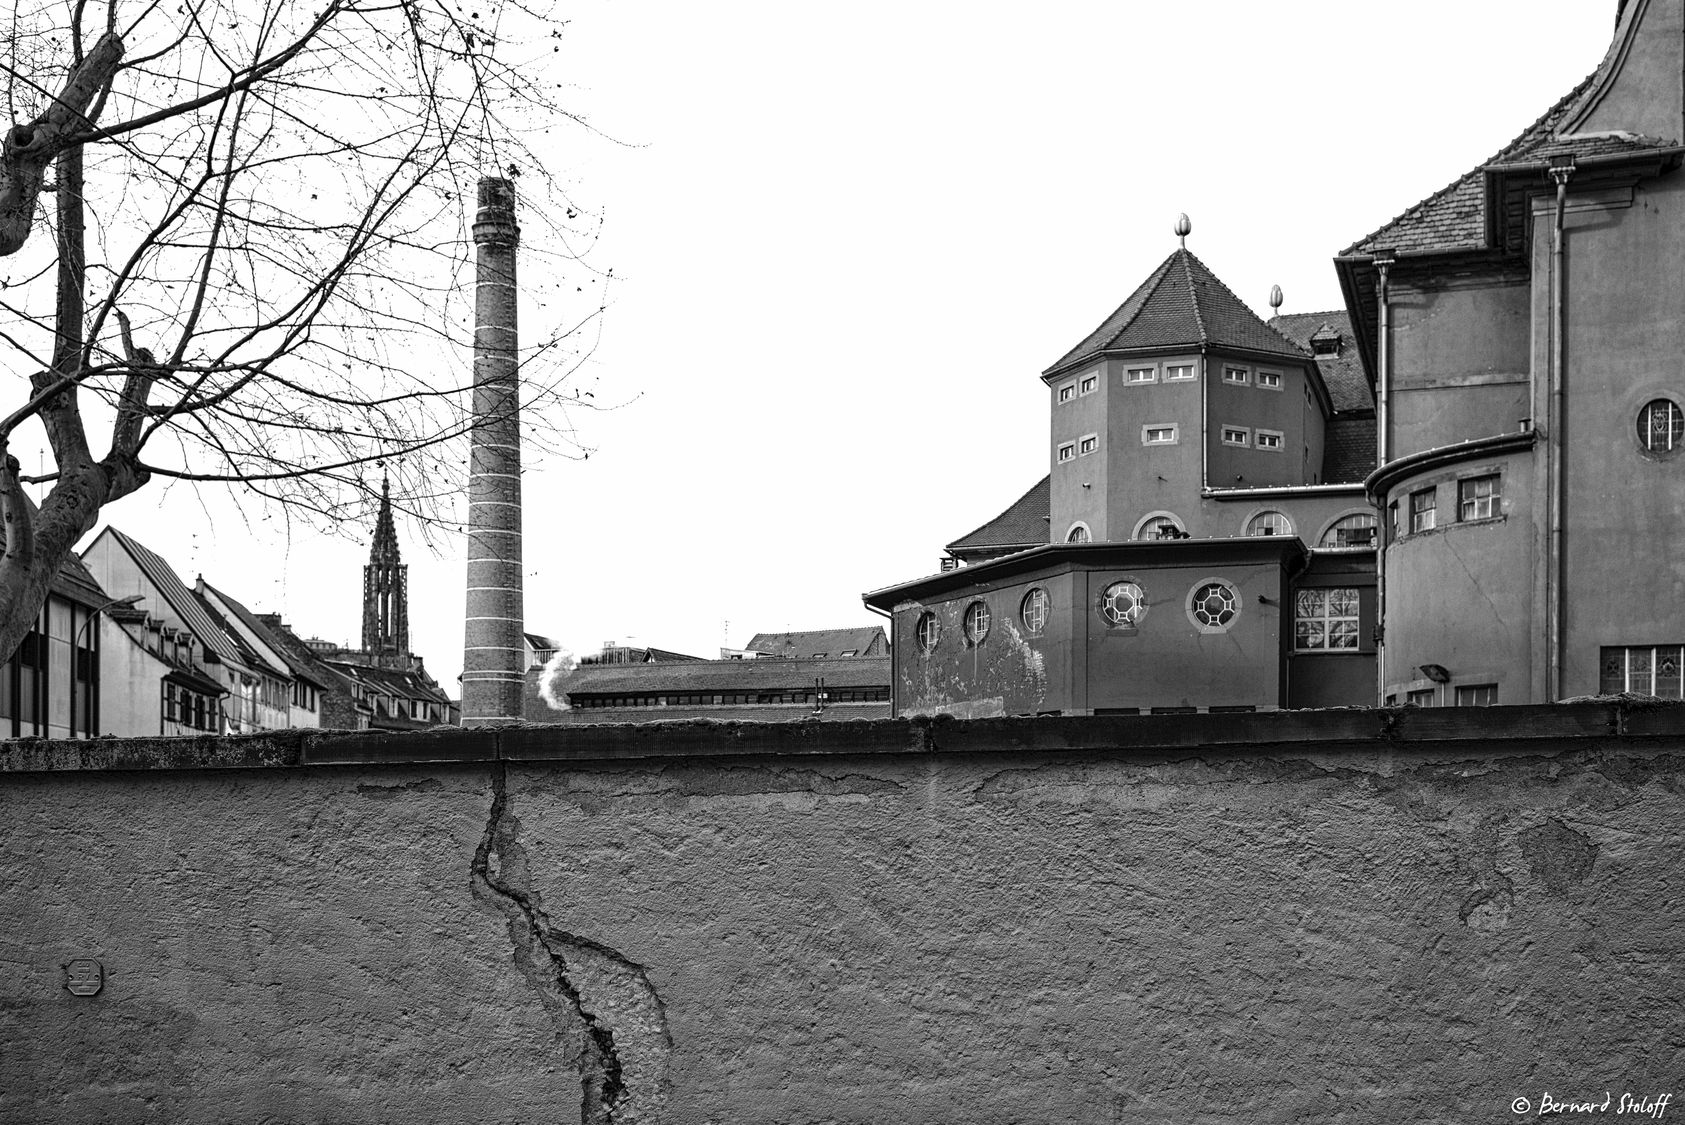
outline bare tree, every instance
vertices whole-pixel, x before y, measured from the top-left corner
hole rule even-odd
[[[323,520],[363,508],[372,461],[401,463],[410,499],[437,516],[460,480],[468,369],[461,283],[468,255],[464,213],[479,175],[514,166],[528,195],[561,196],[536,154],[570,118],[548,94],[558,85],[546,69],[562,27],[531,7],[417,0],[56,0],[15,10],[0,39],[11,126],[0,150],[0,354],[16,378],[0,390],[0,655],[13,652],[36,617],[54,573],[107,504],[161,479],[232,483]],[[560,332],[522,355],[530,417],[554,419],[567,364],[533,362],[568,352]],[[12,447],[35,426],[53,459],[44,472],[27,477]],[[591,236],[589,221],[563,200],[548,208],[559,244]],[[52,485],[37,509],[22,490],[29,481]]]

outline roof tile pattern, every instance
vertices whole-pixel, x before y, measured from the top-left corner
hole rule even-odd
[[[1315,361],[1336,411],[1368,410],[1374,407],[1373,395],[1356,345],[1349,314],[1344,310],[1283,314],[1271,318],[1270,326],[1286,337],[1310,350],[1310,341],[1317,336],[1339,335],[1339,346],[1336,354],[1315,356]]]
[[[1579,158],[1631,154],[1671,146],[1674,142],[1648,137],[1602,134],[1561,137],[1556,134],[1596,76],[1587,78],[1491,158],[1343,251],[1342,256],[1366,255],[1384,249],[1400,252],[1444,252],[1483,249],[1487,244],[1485,216],[1485,170],[1488,166],[1541,162],[1556,154],[1572,154]]]
[[[213,618],[205,606],[181,581],[179,577],[166,561],[137,541],[111,526],[110,532],[134,560],[137,566],[206,649],[225,662],[250,668],[253,659]]]
[[[812,687],[816,678],[823,678],[829,688],[882,687],[891,684],[890,657],[834,658],[825,659],[757,660],[719,660],[671,664],[583,665],[556,679],[553,690],[562,694],[607,694],[720,691],[727,692],[803,690]]]
[[[960,554],[969,550],[997,549],[1005,547],[1022,548],[1044,545],[1049,541],[1048,523],[1050,512],[1050,475],[1042,479],[999,515],[973,531],[948,544],[946,550]]]
[[[1272,330],[1191,252],[1178,248],[1100,326],[1043,373],[1049,375],[1102,354],[1117,351],[1207,347],[1235,349],[1303,359],[1304,351]]]
[[[843,652],[851,652],[862,658],[877,644],[879,653],[887,646],[882,628],[877,626],[865,626],[848,629],[805,631],[755,634],[745,650],[781,657],[794,658],[811,658],[819,656],[840,657]]]
[[[1331,419],[1328,424],[1325,441],[1322,480],[1328,484],[1349,484],[1362,482],[1377,465],[1377,434],[1376,421],[1373,416],[1350,416]]]

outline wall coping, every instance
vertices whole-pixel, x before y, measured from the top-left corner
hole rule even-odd
[[[561,764],[711,758],[1079,752],[1131,756],[1202,750],[1279,756],[1282,751],[1323,754],[1461,750],[1483,756],[1489,752],[1538,751],[1555,742],[1613,739],[1623,744],[1685,737],[1685,704],[1622,694],[1556,704],[1469,708],[1351,708],[1220,714],[956,719],[943,716],[868,720],[774,722],[691,720],[644,724],[563,725],[515,723],[470,729],[444,728],[409,732],[289,730],[248,735],[169,738],[27,739],[0,742],[0,774],[318,767],[508,762]]]

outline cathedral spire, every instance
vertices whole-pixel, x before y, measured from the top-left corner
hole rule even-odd
[[[369,657],[382,666],[403,666],[408,664],[410,655],[407,616],[407,565],[402,565],[391,508],[389,479],[383,470],[381,502],[375,525],[369,560],[365,568],[362,648]]]

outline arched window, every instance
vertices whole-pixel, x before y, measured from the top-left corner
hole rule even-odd
[[[1151,513],[1137,525],[1134,535],[1135,540],[1162,540],[1190,538],[1181,521],[1173,514],[1165,512]]]
[[[1324,531],[1318,545],[1324,548],[1371,548],[1375,547],[1377,516],[1372,512],[1360,512],[1346,515],[1336,520]]]
[[[1286,515],[1278,511],[1264,511],[1256,514],[1247,523],[1245,534],[1249,536],[1290,536],[1294,534],[1292,523]]]
[[[1086,524],[1079,522],[1072,525],[1067,534],[1066,543],[1086,543],[1091,541],[1091,535],[1090,530]]]

